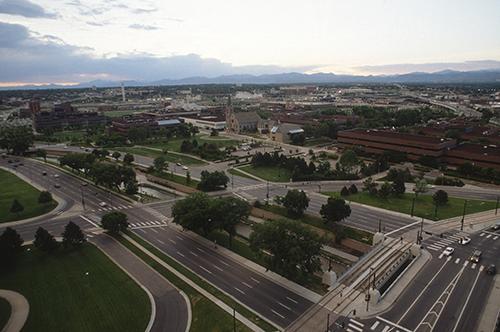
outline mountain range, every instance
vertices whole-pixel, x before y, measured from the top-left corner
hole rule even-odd
[[[460,71],[446,70],[432,73],[422,72],[415,72],[406,74],[392,75],[370,75],[366,76],[358,75],[337,75],[333,73],[321,73],[307,74],[294,72],[288,73],[260,75],[229,75],[213,77],[191,77],[180,79],[164,79],[156,81],[137,81],[133,80],[123,81],[123,84],[127,87],[140,86],[161,86],[184,85],[217,84],[335,84],[352,83],[361,84],[365,83],[386,84],[396,83],[409,84],[463,84],[496,83],[500,84],[500,69],[496,70]],[[40,86],[38,85],[29,85],[13,87],[2,87],[1,90],[24,89],[53,89],[103,87],[117,87],[121,85],[122,81],[96,80],[69,86],[53,84]]]

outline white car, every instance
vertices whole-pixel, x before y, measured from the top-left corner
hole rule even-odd
[[[58,174],[54,174],[55,179],[56,178],[59,178],[59,175]]]
[[[178,162],[175,164],[178,166],[182,166],[182,164]]]
[[[468,237],[463,237],[459,239],[458,243],[462,245],[465,245],[471,242],[471,239]]]
[[[104,207],[108,206],[107,205],[107,203],[105,202],[101,202],[100,201],[99,206]]]
[[[183,171],[184,170],[188,170],[188,167],[186,166],[182,166]]]
[[[443,255],[447,256],[451,256],[453,254],[454,250],[454,248],[450,247],[446,247],[444,251],[443,250]]]

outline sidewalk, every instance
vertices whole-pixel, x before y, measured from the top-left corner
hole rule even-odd
[[[29,312],[30,307],[28,302],[26,298],[21,294],[13,291],[0,289],[0,297],[6,299],[9,303],[11,307],[11,314],[5,326],[1,331],[4,332],[17,332],[21,331],[27,319]]]
[[[494,331],[498,319],[500,314],[500,275],[497,274],[490,294],[485,307],[482,312],[481,317],[478,328],[478,332],[487,332]]]

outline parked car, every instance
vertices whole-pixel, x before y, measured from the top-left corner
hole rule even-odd
[[[104,207],[108,206],[107,205],[107,203],[105,202],[101,202],[100,201],[99,206]]]
[[[468,237],[463,237],[459,239],[458,243],[462,245],[465,245],[471,242],[471,239]]]
[[[477,250],[475,250],[470,258],[470,261],[474,263],[479,263],[481,259],[482,253],[481,251]]]
[[[454,248],[450,247],[446,247],[444,251],[443,250],[443,255],[447,256],[451,256],[454,252]]]

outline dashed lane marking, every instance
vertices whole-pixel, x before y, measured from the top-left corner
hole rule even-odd
[[[274,310],[272,309],[270,310],[276,315],[282,318],[283,319],[285,319],[285,317]]]
[[[379,324],[379,321],[375,321],[375,322],[371,327],[370,329],[373,330],[375,330]]]
[[[178,251],[177,250],[177,254],[183,257],[185,257],[185,255],[181,253]]]
[[[170,239],[168,239],[169,241],[175,245],[176,243],[174,240]]]
[[[197,250],[201,252],[205,253],[205,250],[202,249],[198,247],[196,247]]]
[[[295,300],[287,296],[286,298],[290,301],[296,304],[298,304],[298,301]]]
[[[162,240],[158,239],[156,239],[158,242],[164,245],[165,244]]]
[[[223,269],[218,266],[214,264],[213,267],[222,272],[225,271]]]
[[[488,238],[489,238],[493,235],[489,234],[485,237]]]
[[[211,271],[200,265],[198,266],[205,271],[210,274],[213,274]]]
[[[219,262],[226,266],[231,266],[229,264],[221,260],[219,260]]]
[[[473,263],[471,267],[473,269],[475,269],[477,265],[476,263]]]
[[[236,287],[233,286],[234,289],[243,294],[246,295],[246,293],[240,289]]]
[[[242,281],[241,283],[247,287],[249,288],[253,288],[253,286],[247,283]]]
[[[485,233],[482,233],[478,236],[482,237],[486,235]]]
[[[500,236],[495,236],[494,235],[493,240],[497,240],[499,237]]]
[[[196,257],[199,257],[197,254],[192,251],[190,251],[191,254]]]
[[[438,259],[441,259],[444,255],[442,252],[438,257]]]
[[[158,234],[159,232],[153,228],[151,228],[151,232],[152,230],[153,232]]]
[[[291,311],[293,310],[289,307],[278,301],[277,302],[278,304],[286,309],[290,311]]]
[[[460,258],[458,258],[455,260],[455,264],[458,264],[460,260]]]

